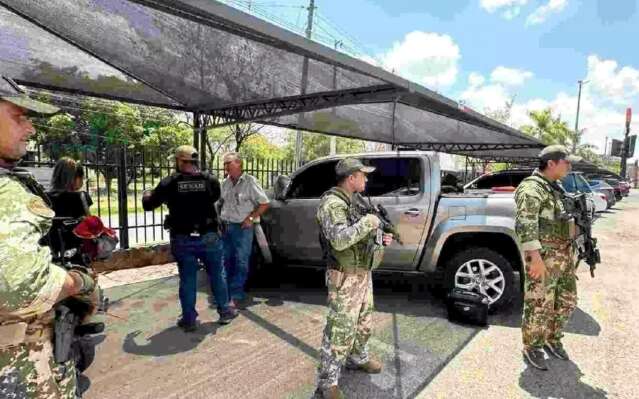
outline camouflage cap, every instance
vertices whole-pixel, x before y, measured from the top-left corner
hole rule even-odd
[[[344,158],[338,162],[335,169],[337,176],[348,176],[352,174],[357,171],[360,171],[366,173],[370,173],[374,171],[376,167],[365,166],[359,159],[353,158]]]
[[[582,160],[582,157],[571,154],[564,145],[549,145],[542,150],[539,155],[539,158],[543,160],[556,160],[565,159],[570,162],[578,162]]]
[[[29,114],[42,115],[48,115],[53,114],[59,111],[59,108],[52,105],[31,99],[13,80],[7,77],[0,76],[0,99],[6,101],[10,102],[18,106],[27,110]]]
[[[172,160],[173,158],[182,160],[186,161],[197,162],[199,161],[198,154],[197,150],[193,146],[187,145],[182,145],[175,150],[175,154],[168,157],[169,160]]]

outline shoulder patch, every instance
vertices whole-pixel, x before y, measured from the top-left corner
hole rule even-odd
[[[54,211],[49,208],[46,204],[40,197],[34,196],[29,201],[27,205],[27,209],[32,213],[39,216],[49,219],[53,218],[55,215]]]

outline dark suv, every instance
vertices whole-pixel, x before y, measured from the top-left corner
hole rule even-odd
[[[504,188],[509,187],[516,188],[524,179],[532,174],[533,169],[512,169],[510,170],[505,170],[497,172],[493,172],[482,175],[464,186],[464,190],[480,190],[498,188]]]

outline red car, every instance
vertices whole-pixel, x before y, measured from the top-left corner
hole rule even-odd
[[[624,196],[628,196],[630,192],[631,186],[629,182],[625,181],[621,181],[620,184],[621,184],[622,194]]]
[[[623,186],[621,181],[617,179],[613,178],[604,178],[605,181],[614,188],[615,196],[617,201],[619,201],[624,197],[628,195],[629,190],[630,189]]]

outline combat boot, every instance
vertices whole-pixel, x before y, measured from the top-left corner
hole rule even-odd
[[[557,358],[563,360],[569,360],[569,356],[560,341],[556,343],[547,343],[545,346],[546,351],[550,354],[551,354]]]
[[[375,359],[371,358],[365,363],[361,364],[357,364],[353,362],[347,362],[346,367],[353,370],[359,370],[369,374],[379,374],[382,370],[382,363]]]
[[[322,389],[320,390],[322,395],[322,399],[346,399],[346,397],[341,390],[337,385],[335,385],[328,388]]]
[[[543,351],[539,349],[535,348],[531,348],[523,351],[523,355],[526,361],[532,366],[540,370],[548,370],[545,359]]]

